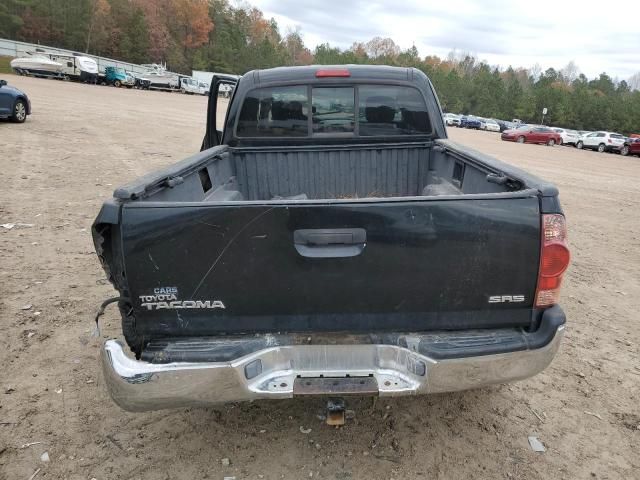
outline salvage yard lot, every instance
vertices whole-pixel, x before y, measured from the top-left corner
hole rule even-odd
[[[397,399],[350,399],[355,418],[340,430],[323,425],[324,401],[315,399],[228,405],[213,409],[188,409],[131,415],[119,409],[105,393],[97,354],[103,339],[122,336],[116,309],[111,307],[102,320],[102,340],[93,338],[93,317],[100,302],[114,294],[93,251],[89,228],[101,205],[118,185],[198,151],[204,130],[206,97],[128,90],[3,75],[6,80],[30,94],[34,113],[23,126],[0,121],[0,165],[3,175],[0,193],[0,223],[26,224],[0,230],[0,479],[29,478],[38,468],[42,479],[194,479],[233,476],[237,479],[324,478],[336,479],[477,478],[545,479],[550,478],[640,478],[640,409],[637,402],[640,380],[638,313],[640,306],[640,159],[578,150],[501,142],[498,134],[450,128],[450,138],[514,164],[557,184],[568,221],[573,260],[564,285],[562,303],[569,321],[560,354],[543,374],[519,383],[461,393]],[[543,453],[533,453],[526,439],[535,434],[548,449]],[[49,463],[40,459],[48,451]]]

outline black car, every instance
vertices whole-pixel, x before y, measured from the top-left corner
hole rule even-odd
[[[514,123],[502,120],[494,120],[496,121],[500,127],[500,131],[501,133],[505,131],[505,130],[509,130],[517,127],[515,125]]]
[[[27,116],[31,114],[31,104],[26,94],[20,90],[7,84],[6,80],[0,80],[0,118],[9,118],[18,123],[22,123],[26,120]]]

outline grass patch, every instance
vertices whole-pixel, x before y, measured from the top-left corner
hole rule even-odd
[[[13,58],[14,57],[0,56],[0,74],[6,74],[13,73],[13,72],[10,66],[10,62]]]

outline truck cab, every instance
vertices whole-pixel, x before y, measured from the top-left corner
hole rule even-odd
[[[135,84],[135,78],[131,75],[127,73],[124,69],[120,67],[109,66],[105,68],[105,82],[118,88],[122,86],[125,86],[129,88],[133,87]]]

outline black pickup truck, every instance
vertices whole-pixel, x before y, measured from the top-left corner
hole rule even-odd
[[[437,97],[429,78],[414,68],[351,66],[312,66],[252,71],[239,78],[214,76],[209,98],[208,125],[201,152],[162,171],[154,172],[114,191],[114,197],[105,202],[92,228],[95,248],[109,279],[117,290],[124,337],[133,354],[118,340],[107,340],[102,351],[103,369],[110,394],[121,407],[133,411],[302,395],[368,395],[395,396],[460,390],[526,378],[543,370],[557,353],[566,318],[557,302],[562,276],[569,263],[565,222],[555,186],[508,164],[449,141]],[[222,131],[215,130],[219,89],[235,83]]]

